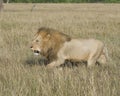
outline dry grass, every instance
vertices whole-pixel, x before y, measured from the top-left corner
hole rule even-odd
[[[32,12],[31,11],[33,4],[8,4],[4,6],[4,11],[0,13],[0,96],[120,96],[120,4],[37,4]],[[87,38],[96,38],[101,40],[105,42],[108,46],[109,54],[112,59],[108,64],[110,66],[96,66],[90,69],[82,65],[77,67],[70,68],[66,67],[62,70],[55,69],[53,70],[47,70],[44,66],[40,66],[38,62],[39,57],[34,57],[33,54],[29,48],[32,38],[37,29],[43,26],[54,28],[62,31],[74,37]]]

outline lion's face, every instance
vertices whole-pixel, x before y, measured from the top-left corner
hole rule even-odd
[[[44,51],[48,51],[46,50],[48,49],[50,44],[49,43],[49,37],[51,37],[43,34],[37,34],[34,38],[34,40],[32,42],[31,48],[34,53],[34,55],[38,55],[41,54],[41,55],[46,52]],[[46,46],[47,45],[49,46]]]
[[[39,55],[41,53],[42,41],[42,37],[40,36],[35,36],[35,38],[32,42],[32,44],[31,48],[35,55]]]

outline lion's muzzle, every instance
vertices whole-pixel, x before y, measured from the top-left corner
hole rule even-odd
[[[42,53],[40,51],[39,48],[35,48],[34,50],[33,46],[30,47],[34,53],[34,55],[38,55]]]
[[[40,51],[36,50],[32,51],[34,52],[34,55],[39,55],[40,53]]]

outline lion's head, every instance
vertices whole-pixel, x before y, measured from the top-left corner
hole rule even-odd
[[[63,43],[71,40],[71,38],[67,35],[56,30],[49,28],[45,28],[41,27],[43,28],[38,29],[38,31],[35,35],[34,40],[33,39],[31,48],[33,51],[35,55],[39,55],[40,54],[44,56],[49,59],[52,58],[58,58],[56,57],[57,53],[61,47]]]

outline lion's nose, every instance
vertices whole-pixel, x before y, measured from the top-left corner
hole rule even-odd
[[[39,53],[39,51],[38,50],[34,50],[34,53]]]

